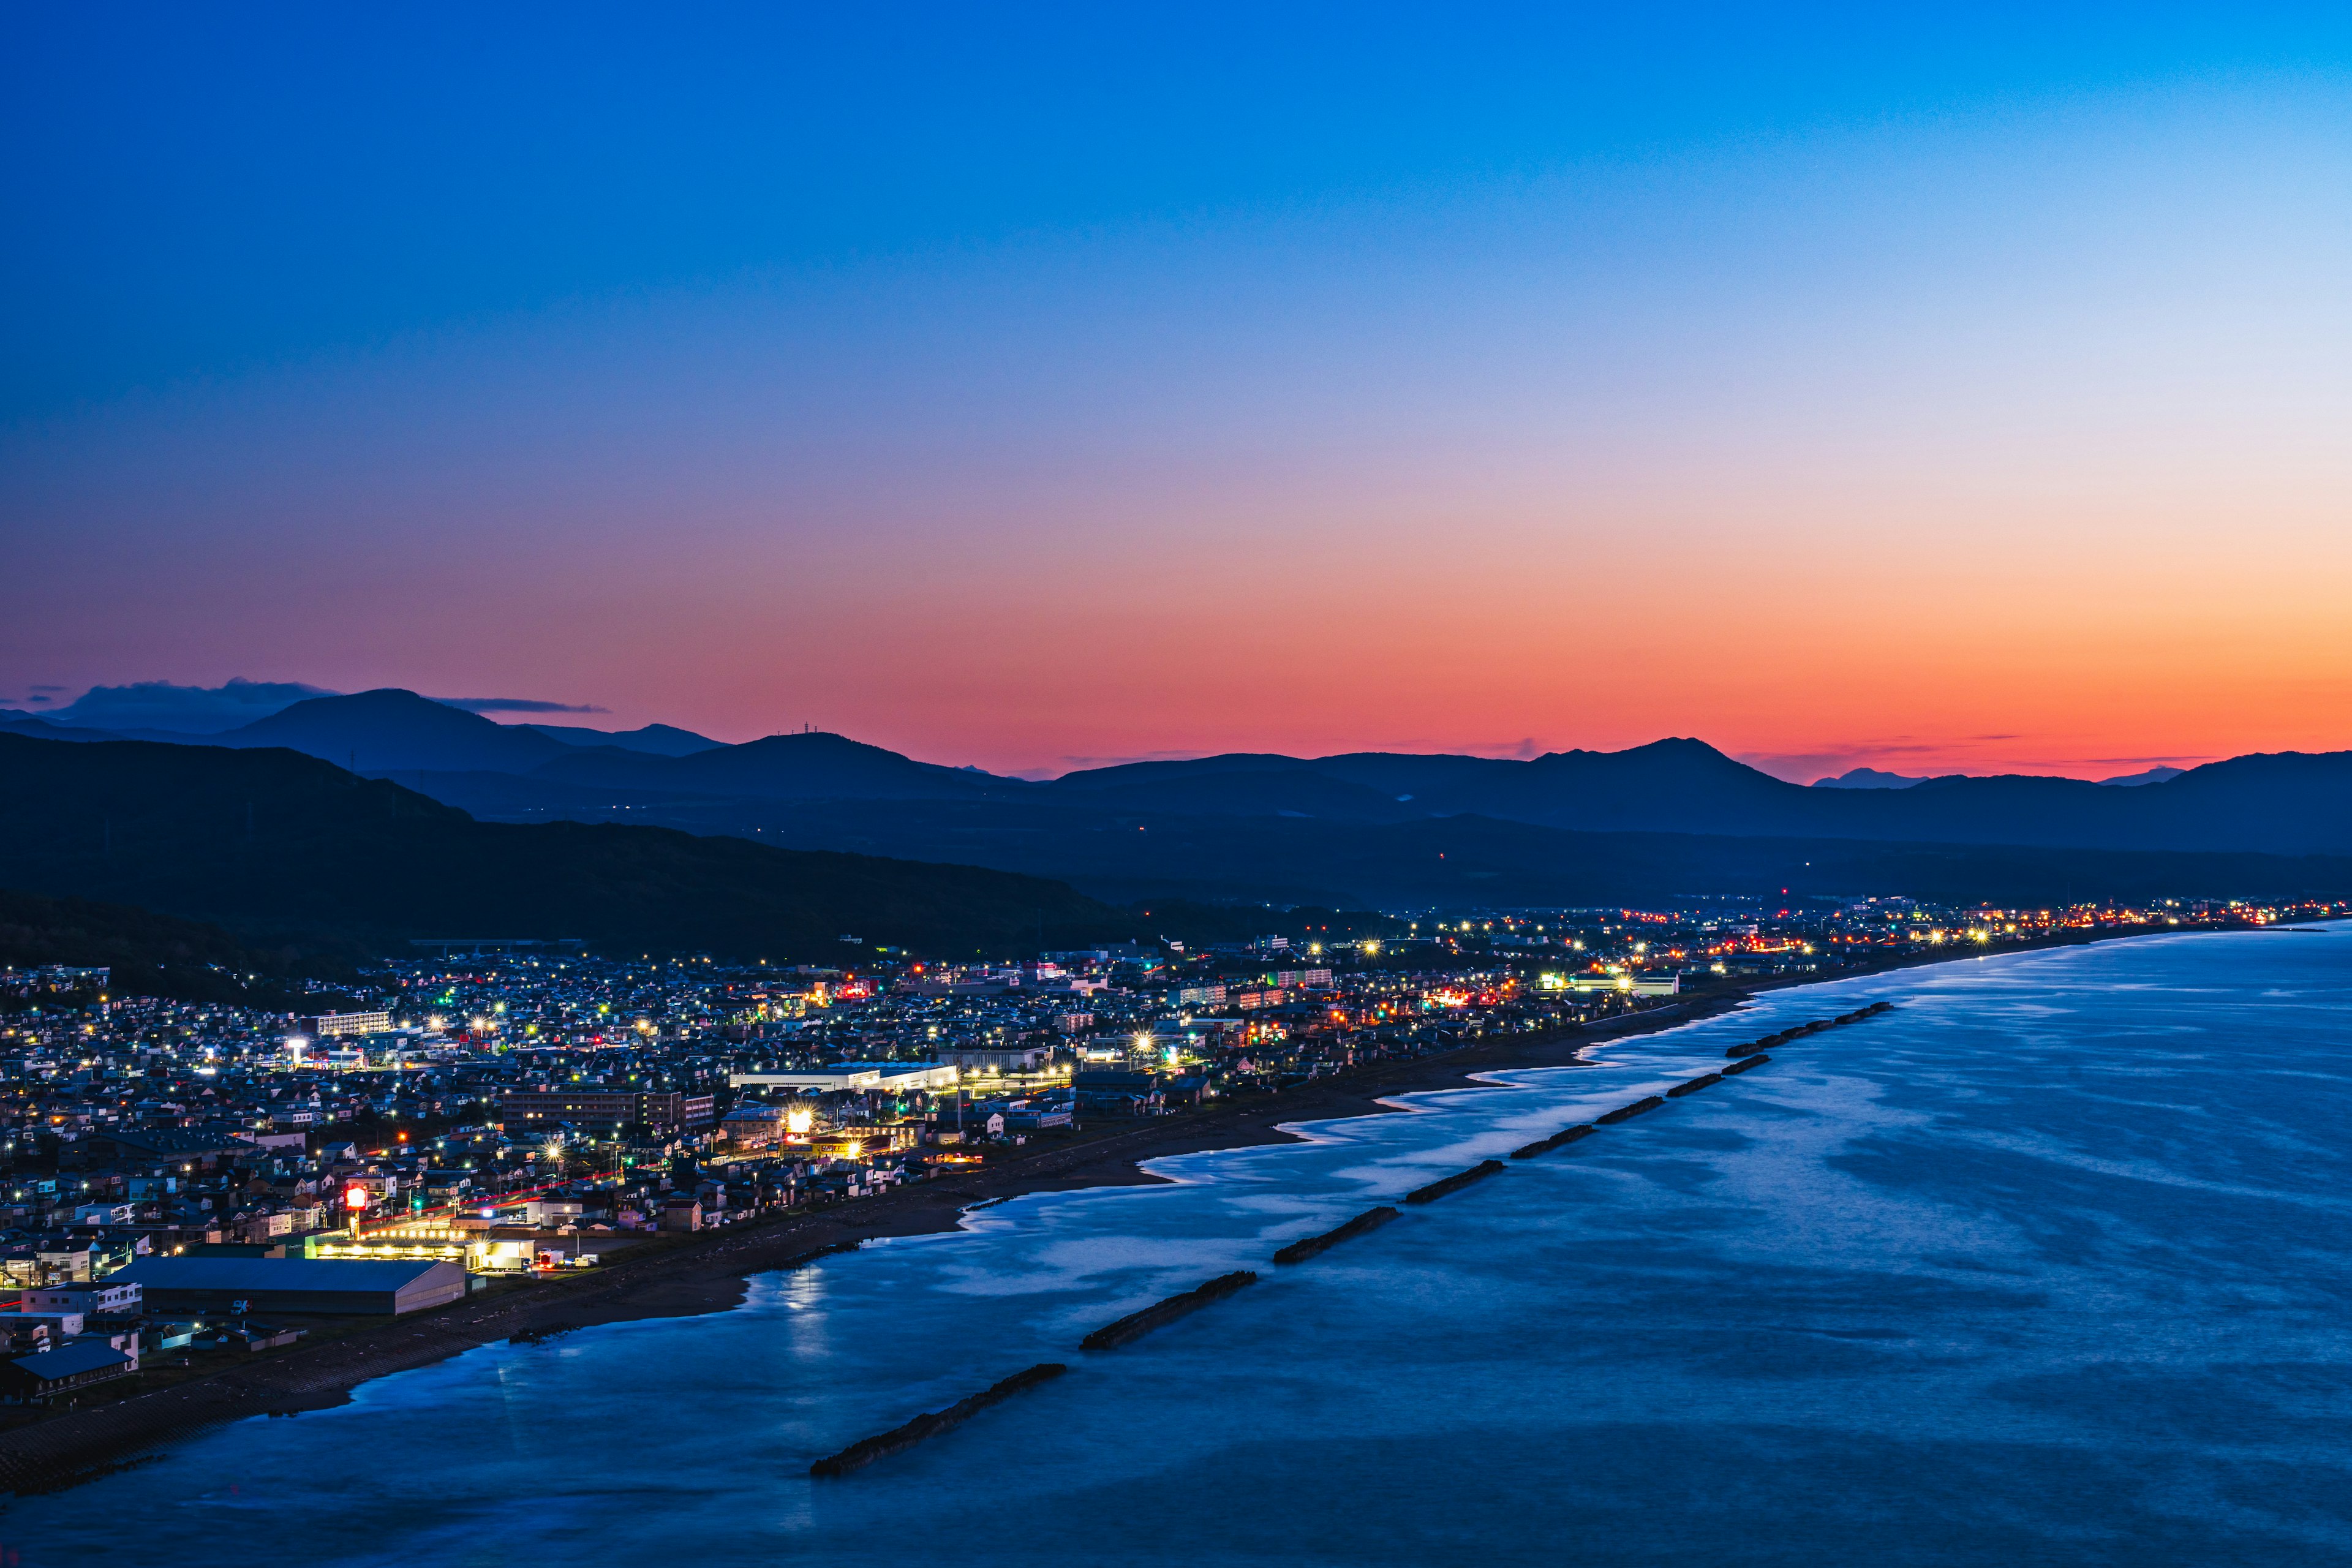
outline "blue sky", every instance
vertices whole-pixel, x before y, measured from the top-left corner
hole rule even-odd
[[[9,411],[18,416],[563,300],[793,268],[845,268],[1044,236],[1289,210],[1541,176],[1591,160],[1631,163],[2156,84],[2342,69],[2352,16],[2340,8],[1995,7],[754,7],[497,6],[392,13],[304,6],[20,8],[10,26],[8,195],[18,238],[7,247]]]
[[[397,14],[292,7],[20,9],[7,20],[0,468],[14,581],[0,584],[0,703],[36,685],[255,679],[516,692],[738,737],[814,720],[950,761],[1016,766],[1167,750],[1613,744],[1692,732],[1794,773],[1855,763],[2115,771],[2095,760],[2327,743],[2352,692],[2343,419],[2352,416],[2352,82],[2341,8],[876,9],[526,7]],[[1357,671],[1309,706],[1266,700],[1265,671]]]

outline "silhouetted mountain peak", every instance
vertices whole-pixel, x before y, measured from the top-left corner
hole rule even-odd
[[[1085,789],[1117,787],[1187,777],[1242,773],[1277,772],[1316,767],[1319,764],[1282,753],[1216,753],[1196,758],[1157,759],[1076,770],[1051,781],[1056,788]]]
[[[772,735],[740,745],[720,747],[678,757],[628,754],[612,748],[573,749],[533,768],[533,775],[567,784],[777,799],[939,798],[961,799],[1034,786],[961,769],[918,762],[900,753],[830,732],[804,731]]]
[[[1677,758],[1691,761],[1715,761],[1737,766],[1743,766],[1711,744],[1695,737],[1664,737],[1615,751],[1579,748],[1546,753],[1533,760],[1539,762],[1563,757],[1613,758],[1618,759]]]
[[[1867,767],[1855,767],[1842,774],[1817,780],[1811,787],[1821,789],[1871,790],[1909,788],[1925,782],[1924,777],[1906,775]]]
[[[1645,790],[1777,795],[1796,787],[1741,763],[1701,742],[1675,737],[1613,752],[1580,750],[1549,753],[1518,766],[1522,790],[1639,787]]]
[[[878,745],[856,740],[837,732],[816,731],[776,732],[736,746],[736,751],[834,756],[858,756],[910,763],[914,760]]]
[[[2096,781],[2101,785],[2117,787],[2136,787],[2166,783],[2181,776],[2186,770],[2159,764],[2135,773],[2113,776]]]
[[[483,770],[521,772],[567,750],[563,743],[520,726],[509,727],[402,689],[382,689],[355,694],[309,699],[227,733],[211,738],[205,743],[239,748],[282,746],[366,773],[419,770]]]
[[[609,731],[583,727],[524,722],[512,727],[546,736],[564,744],[583,748],[604,746],[660,756],[682,756],[721,747],[724,743],[676,726],[656,723],[624,731]]]
[[[404,689],[377,689],[359,693],[307,699],[229,732],[226,735],[261,736],[329,725],[405,726],[452,733],[499,731],[501,727],[486,718],[434,700]]]

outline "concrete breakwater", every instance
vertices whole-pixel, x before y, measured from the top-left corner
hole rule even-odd
[[[919,1415],[897,1428],[861,1440],[811,1464],[810,1475],[822,1478],[837,1478],[907,1449],[964,1423],[980,1411],[1066,1373],[1066,1363],[1040,1363],[941,1411]],[[1256,1281],[1254,1271],[1239,1270],[1217,1277],[1201,1286],[1130,1314],[1089,1333],[1080,1343],[1086,1351],[1116,1349]],[[1334,1231],[1300,1244],[1318,1250],[1395,1217],[1398,1211],[1384,1206],[1366,1213]]]
[[[1767,1047],[1865,1018],[1891,1005],[1881,1003],[1836,1018],[1810,1021],[1727,1051],[1728,1064],[1599,1115],[1592,1122],[1573,1124],[1512,1152],[1512,1159],[1531,1158],[1591,1136],[1601,1126],[1618,1124],[1770,1061]],[[943,1411],[919,1415],[897,1429],[861,1441],[811,1466],[812,1475],[835,1477],[901,1451],[961,1423],[978,1411],[1067,1370],[1059,1363],[1042,1363]],[[1080,1344],[1087,1351],[1114,1350],[1257,1281],[1255,1272],[1239,1269],[1121,1318],[1087,1335]],[[1339,1243],[1368,1233],[1402,1217],[1399,1208],[1384,1205],[1367,1210],[1331,1230],[1289,1243],[1274,1253],[1273,1262],[1287,1266],[1309,1260]],[[1415,1189],[1403,1198],[1404,1204],[1427,1205],[1506,1170],[1503,1161],[1489,1159]]]
[[[962,1424],[982,1410],[1065,1373],[1065,1363],[1038,1363],[941,1411],[920,1415],[897,1428],[856,1442],[837,1453],[814,1461],[809,1469],[814,1477],[836,1478],[906,1449]]]
[[[1406,1194],[1404,1201],[1409,1204],[1424,1205],[1434,1201],[1501,1172],[1506,1168],[1500,1161],[1489,1159],[1475,1166],[1419,1188]]]
[[[1789,1027],[1754,1041],[1734,1046],[1726,1050],[1725,1057],[1736,1059],[1751,1056],[1801,1037],[1859,1022],[1890,1010],[1894,1005],[1890,1002],[1883,1000],[1832,1018],[1813,1020]]]
[[[1081,1342],[1082,1350],[1099,1351],[1118,1348],[1180,1318],[1234,1293],[1258,1279],[1255,1271],[1238,1270],[1215,1278],[1201,1286],[1130,1314],[1089,1333]]]
[[[1293,1242],[1274,1254],[1274,1263],[1285,1265],[1303,1262],[1341,1242],[1373,1230],[1399,1217],[1401,1211],[1390,1205],[1381,1205],[1360,1214],[1335,1229]]]
[[[1513,1152],[1512,1159],[1529,1159],[1591,1135],[1594,1131],[1593,1124],[1580,1123],[1565,1128],[1544,1139],[1527,1144]]]

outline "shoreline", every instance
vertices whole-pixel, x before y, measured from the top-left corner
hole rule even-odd
[[[1477,1086],[1493,1071],[1577,1065],[1590,1047],[1724,1016],[1763,994],[1942,963],[2145,937],[2263,930],[2236,923],[2062,936],[1989,951],[1921,954],[1832,974],[1721,984],[1678,1002],[1550,1036],[1483,1040],[1440,1056],[1378,1062],[1297,1086],[1009,1158],[994,1168],[936,1179],[817,1211],[772,1215],[716,1232],[635,1244],[611,1263],[579,1277],[499,1287],[441,1309],[362,1325],[164,1388],[41,1420],[0,1434],[0,1487],[22,1496],[61,1489],[161,1457],[152,1451],[214,1426],[260,1415],[293,1415],[343,1405],[362,1383],[436,1363],[500,1340],[534,1339],[604,1324],[728,1311],[747,1299],[751,1276],[814,1261],[814,1255],[873,1239],[956,1232],[969,1209],[1035,1193],[1168,1184],[1141,1164],[1173,1155],[1306,1141],[1302,1124],[1402,1111],[1393,1097]]]

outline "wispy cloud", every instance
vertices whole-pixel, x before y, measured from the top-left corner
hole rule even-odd
[[[218,732],[263,718],[302,700],[335,694],[308,683],[257,681],[235,677],[217,687],[185,686],[160,680],[94,686],[58,713],[60,720],[103,728],[147,728],[191,733]],[[36,691],[65,689],[50,686]]]
[[[570,704],[541,700],[512,698],[481,698],[461,699],[440,698],[433,700],[446,705],[479,714],[502,713],[539,713],[598,714],[609,712],[608,708],[592,704]]]

